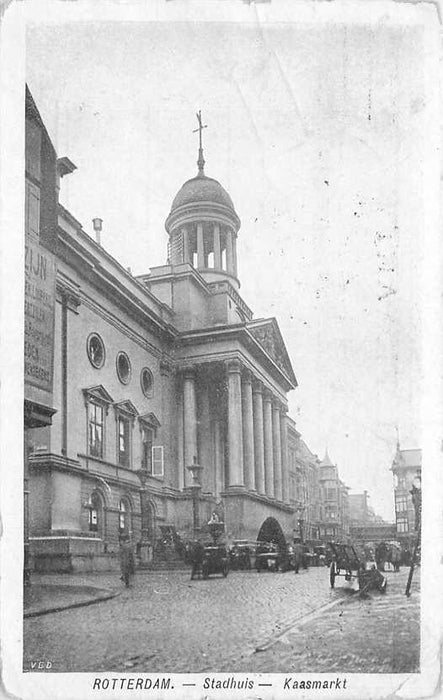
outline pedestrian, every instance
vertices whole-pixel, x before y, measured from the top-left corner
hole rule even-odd
[[[131,576],[133,576],[135,572],[135,567],[134,554],[132,544],[128,535],[122,535],[120,539],[120,549],[119,553],[120,559],[121,579],[127,587],[130,585]]]
[[[192,550],[192,563],[191,580],[193,580],[195,576],[202,573],[202,565],[204,557],[204,547],[201,540],[197,540],[194,544]]]
[[[302,564],[304,551],[303,546],[300,539],[295,539],[293,548],[294,556],[294,570],[297,575],[299,573],[300,565]]]

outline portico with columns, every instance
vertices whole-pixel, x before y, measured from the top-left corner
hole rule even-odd
[[[276,319],[253,319],[253,313],[241,296],[237,259],[237,239],[241,223],[230,196],[218,181],[206,175],[201,138],[201,115],[199,119],[198,175],[184,183],[174,198],[165,225],[169,238],[167,265],[152,270],[141,280],[153,293],[173,308],[180,333],[176,341],[175,355],[177,430],[177,464],[176,483],[181,492],[186,493],[193,484],[189,468],[195,462],[202,466],[200,500],[219,505],[223,509],[228,534],[234,538],[256,538],[261,525],[267,517],[275,517],[287,533],[292,533],[293,510],[289,502],[289,486],[286,425],[287,393],[296,387],[297,383]]]

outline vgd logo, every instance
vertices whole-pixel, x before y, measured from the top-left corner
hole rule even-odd
[[[44,660],[40,660],[38,661],[34,661],[30,663],[30,670],[34,671],[37,670],[50,670],[52,667],[52,662],[50,661]]]

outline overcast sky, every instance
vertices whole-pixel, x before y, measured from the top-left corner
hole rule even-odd
[[[300,386],[290,394],[290,412],[310,449],[322,458],[326,447],[342,478],[354,492],[368,489],[375,512],[393,520],[392,476],[389,470],[396,448],[397,428],[403,448],[420,447],[420,267],[422,254],[424,109],[422,37],[418,28],[410,26],[319,23],[313,24],[121,22],[29,24],[27,39],[27,80],[59,156],[68,156],[79,169],[62,181],[61,201],[90,233],[93,216],[104,219],[102,241],[107,250],[136,275],[165,262],[167,239],[164,223],[177,190],[197,172],[196,110],[201,109],[207,128],[204,132],[206,174],[219,180],[230,194],[242,223],[238,240],[238,264],[242,296],[257,318],[276,315]]]

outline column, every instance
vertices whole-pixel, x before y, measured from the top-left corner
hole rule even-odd
[[[227,245],[226,248],[226,262],[227,272],[234,275],[234,269],[233,246],[233,233],[231,229],[227,229],[226,234]]]
[[[243,436],[244,483],[247,488],[255,491],[254,452],[253,410],[252,387],[252,374],[249,370],[245,370],[243,374],[242,395],[242,414]]]
[[[183,380],[184,419],[184,443],[185,475],[185,485],[191,485],[192,480],[186,467],[193,464],[195,456],[198,460],[197,447],[197,422],[196,405],[195,382],[195,368],[189,368],[184,371]]]
[[[257,491],[261,494],[265,494],[264,450],[263,415],[263,395],[262,397],[263,388],[262,384],[259,380],[254,380],[252,388],[253,406],[254,451],[255,463],[255,481]]]
[[[270,497],[274,497],[274,476],[273,453],[273,440],[272,417],[272,395],[270,391],[265,388],[263,396],[263,419],[264,425],[263,429],[264,435],[264,454],[265,476],[265,488],[266,494]]]
[[[282,500],[282,475],[281,452],[281,437],[280,414],[280,403],[276,400],[274,400],[272,408],[273,438],[274,473],[274,494],[276,499],[280,501]]]
[[[189,247],[189,235],[188,231],[186,227],[184,227],[181,229],[183,244],[183,262],[190,262]]]
[[[214,224],[213,238],[214,256],[214,268],[218,270],[222,269],[221,251],[220,232],[220,228],[219,224]]]
[[[282,408],[280,417],[281,439],[281,454],[282,476],[282,499],[285,503],[289,503],[290,498],[289,495],[289,479],[288,456],[287,426],[287,408],[283,405]]]
[[[238,276],[237,265],[237,253],[236,244],[237,236],[238,235],[233,232],[232,231],[233,245],[233,273],[236,277]]]
[[[241,382],[241,363],[237,360],[232,360],[227,362],[228,396],[228,443],[229,465],[229,486],[234,486],[243,485],[243,455],[242,432],[242,415]]]
[[[197,268],[204,268],[205,266],[204,253],[203,224],[197,224]]]

